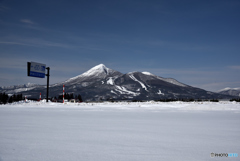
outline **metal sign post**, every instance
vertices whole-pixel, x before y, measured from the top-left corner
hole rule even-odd
[[[47,77],[47,99],[46,101],[48,102],[49,86],[49,78],[50,74],[49,76],[50,67],[46,67],[46,65],[44,64],[33,62],[27,62],[27,72],[28,76],[40,78],[45,78],[46,75]],[[45,70],[47,70],[47,74],[45,74]]]
[[[46,73],[47,79],[47,101],[48,103],[48,99],[49,89],[49,78],[50,74],[49,76],[50,67],[45,68],[47,69],[47,75]]]

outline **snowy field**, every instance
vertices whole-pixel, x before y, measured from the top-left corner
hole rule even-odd
[[[10,105],[0,105],[0,161],[207,161],[224,160],[229,161],[240,160],[240,157],[210,157],[211,152],[218,153],[235,153],[240,154],[240,104],[235,102],[222,102],[214,103],[210,102],[196,103],[185,103],[181,102],[165,103],[148,102],[140,103],[91,103],[69,104],[29,102],[30,103],[18,103]]]

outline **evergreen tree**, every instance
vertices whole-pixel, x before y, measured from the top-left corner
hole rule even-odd
[[[14,102],[13,101],[13,96],[11,96],[8,101],[10,103]]]
[[[10,97],[12,102],[14,102],[18,101],[16,95],[14,93],[14,95]],[[11,103],[10,100],[9,102]],[[11,97],[12,97],[12,98],[11,99]]]
[[[63,98],[63,95],[59,95],[58,98],[60,100],[64,99]]]
[[[1,103],[6,104],[8,101],[8,95],[4,93],[2,94],[1,95]]]
[[[2,99],[3,95],[4,94],[0,93],[0,104],[2,104]]]
[[[69,97],[71,97],[68,99],[74,99],[74,96],[72,92]]]
[[[23,100],[22,94],[18,94],[17,97],[18,102],[19,101]]]
[[[78,98],[80,102],[83,102],[81,95],[80,94],[76,97]]]

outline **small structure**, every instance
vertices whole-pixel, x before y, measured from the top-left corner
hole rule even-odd
[[[76,103],[76,100],[74,99],[72,99],[68,102],[72,103]]]
[[[80,100],[78,99],[72,99],[68,102],[73,103],[80,103]]]

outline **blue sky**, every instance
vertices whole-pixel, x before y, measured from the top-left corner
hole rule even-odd
[[[208,90],[215,91],[227,87],[240,87],[240,0],[234,0],[145,0],[42,0],[0,0],[0,86],[6,86],[19,84],[32,83],[46,84],[46,79],[27,77],[27,62],[32,61],[43,63],[50,67],[50,84],[61,82],[69,78],[79,75],[94,66],[103,63],[108,67],[123,73],[134,71],[147,71],[159,76],[174,78],[183,83]]]

